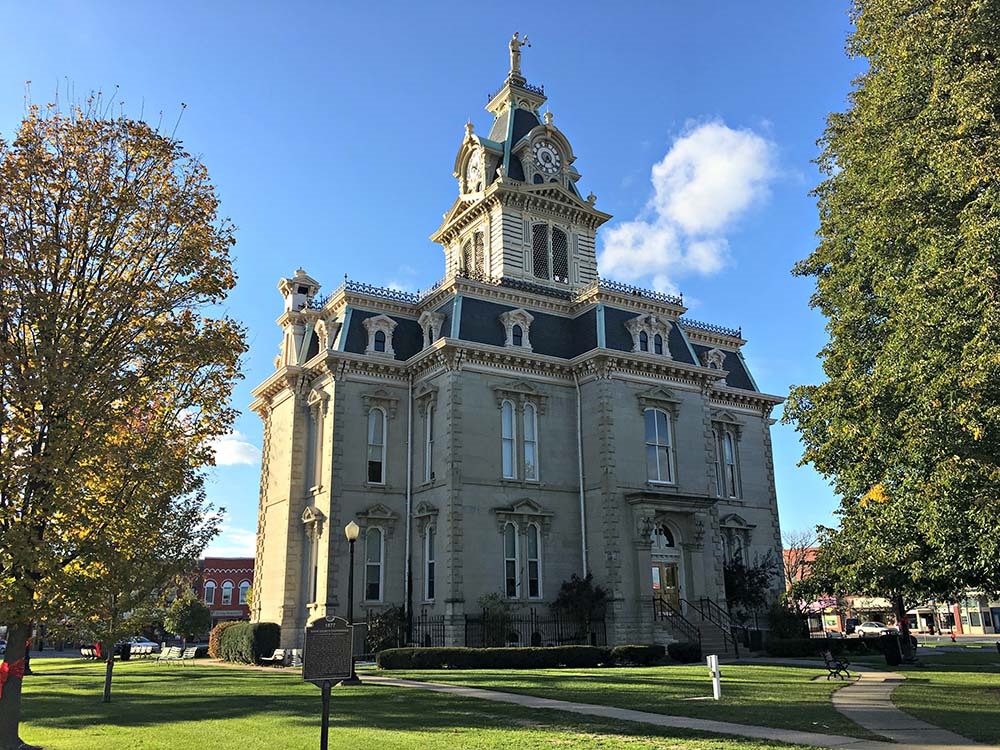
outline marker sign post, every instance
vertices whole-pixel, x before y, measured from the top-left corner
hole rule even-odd
[[[713,682],[713,696],[714,700],[720,700],[721,696],[721,676],[719,670],[718,659],[718,655],[709,655],[707,658],[707,662]]]
[[[310,623],[305,629],[305,647],[303,655],[303,679],[321,687],[323,701],[320,750],[328,750],[330,699],[332,685],[351,677],[353,665],[353,627],[347,620],[337,617],[328,617]]]

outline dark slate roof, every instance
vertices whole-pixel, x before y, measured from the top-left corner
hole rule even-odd
[[[443,304],[436,309],[435,312],[443,314],[444,318],[440,330],[440,337],[449,338],[451,334],[452,318],[455,298],[451,297]]]
[[[392,342],[396,360],[404,360],[408,359],[421,350],[423,342],[423,334],[417,321],[411,319],[388,316],[398,324],[393,333]],[[345,346],[345,351],[364,355],[367,345],[367,332],[364,328],[363,321],[383,313],[352,308]]]
[[[727,386],[750,391],[756,391],[751,379],[742,359],[737,352],[704,345],[696,343],[691,343],[700,361],[703,354],[713,348],[717,348],[724,353],[723,368],[729,372],[726,380]]]
[[[540,121],[535,113],[527,110],[518,108],[514,110],[514,122],[510,142],[507,148],[511,148],[516,144],[535,127],[539,125]]]
[[[572,319],[527,309],[533,317],[529,335],[533,352],[568,359],[596,347],[595,315],[593,310]],[[502,313],[519,308],[464,296],[461,311],[460,339],[502,347],[505,343],[505,332],[499,317]]]
[[[636,317],[636,312],[628,311],[606,306],[604,310],[605,328],[605,344],[607,348],[631,352],[633,345],[632,337],[625,325],[626,321]],[[693,359],[682,334],[678,326],[672,324],[667,339],[668,349],[673,360],[688,364],[696,364]]]

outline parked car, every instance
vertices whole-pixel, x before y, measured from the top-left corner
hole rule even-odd
[[[849,618],[845,620],[845,626],[846,634],[851,635],[855,633],[857,626],[861,624],[860,619],[854,618]]]
[[[6,641],[4,640],[0,640],[0,655],[4,655],[6,650]]]
[[[122,646],[127,643],[134,648],[135,646],[152,647],[151,653],[159,654],[161,650],[160,644],[154,642],[142,636],[134,636],[126,641],[122,641],[115,644],[114,651],[116,655],[121,655]]]
[[[897,627],[893,626],[888,626],[883,623],[877,622],[864,622],[856,627],[856,631],[859,637],[863,638],[870,637],[877,637],[883,635],[898,635],[899,631]]]

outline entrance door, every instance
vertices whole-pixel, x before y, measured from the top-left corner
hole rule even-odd
[[[680,610],[678,571],[678,565],[674,562],[667,562],[653,561],[652,566],[652,584],[653,594],[676,609]]]

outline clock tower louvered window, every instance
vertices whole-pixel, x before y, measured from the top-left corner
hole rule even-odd
[[[549,279],[549,227],[545,224],[536,224],[532,228],[533,268],[535,277],[543,279]]]
[[[565,232],[557,228],[553,228],[552,233],[552,262],[553,280],[568,283],[569,279],[568,256],[568,240]]]
[[[475,263],[474,270],[476,274],[482,276],[486,274],[484,238],[482,232],[477,232],[474,236],[474,261]]]

